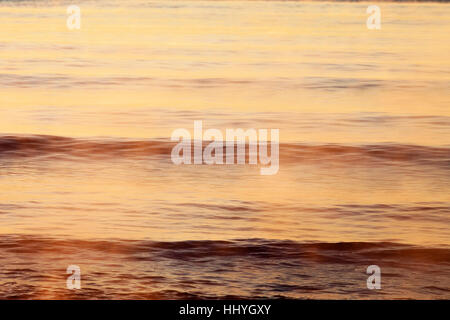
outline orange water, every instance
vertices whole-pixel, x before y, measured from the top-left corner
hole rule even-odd
[[[237,297],[352,298],[449,298],[450,129],[450,7],[446,4],[380,3],[382,30],[367,30],[367,3],[240,1],[99,1],[79,1],[82,12],[81,30],[66,29],[66,2],[0,2],[0,241],[1,251],[0,298],[122,298]],[[176,166],[170,161],[171,131],[183,127],[192,132],[194,120],[202,120],[205,128],[280,128],[280,170],[275,176],[260,176],[258,166]],[[367,291],[365,269],[375,263],[386,273],[381,292]],[[83,290],[76,292],[65,289],[65,270],[70,263],[82,268]]]

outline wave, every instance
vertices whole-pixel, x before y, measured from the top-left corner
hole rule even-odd
[[[139,158],[158,157],[170,160],[171,149],[177,144],[166,139],[142,140],[137,140],[105,138],[73,138],[43,135],[2,135],[0,139],[0,159],[15,157],[27,158],[32,157],[40,157],[64,159],[81,158],[101,159],[106,158]],[[388,143],[360,145],[280,143],[280,158],[283,163],[302,163],[322,161],[329,161],[355,164],[368,162],[377,163],[404,163],[436,165],[450,168],[450,148]],[[203,141],[204,148],[210,141]]]
[[[168,242],[164,241],[129,240],[95,240],[65,239],[26,235],[1,235],[0,240],[0,261],[4,267],[0,271],[0,298],[5,299],[215,299],[314,298],[376,298],[381,294],[386,298],[445,298],[449,291],[447,280],[450,272],[450,249],[443,247],[424,247],[388,242],[313,242],[307,243],[269,239],[209,240]],[[366,288],[366,268],[374,263],[382,268],[383,290],[374,297]],[[65,289],[67,265],[78,264],[81,269],[82,290],[69,290]]]
[[[5,136],[0,136],[0,156],[19,157],[53,156],[60,157],[87,157],[91,158],[100,157],[111,157],[115,156],[130,157],[161,155],[170,155],[171,149],[174,145],[168,141],[157,140],[149,141],[134,141],[123,139],[119,140],[111,139],[77,139],[64,137],[43,135],[19,136],[7,135]]]
[[[325,161],[342,162],[354,164],[363,164],[369,162],[373,164],[380,163],[384,164],[389,163],[405,163],[444,166],[446,168],[450,168],[450,148],[390,143],[379,143],[381,144],[358,145],[327,144],[317,145],[288,144],[280,148],[280,155],[284,151],[287,156],[287,162],[294,162],[315,161],[320,160]]]
[[[283,259],[300,259],[305,262],[324,263],[361,263],[368,260],[379,259],[392,262],[440,264],[450,266],[450,247],[425,247],[413,245],[389,242],[299,242],[288,240],[264,239],[204,240],[172,241],[122,240],[118,239],[106,240],[87,240],[50,238],[37,236],[17,235],[1,235],[0,240],[0,247],[3,253],[39,254],[52,253],[74,253],[78,250],[97,254],[101,252],[108,255],[126,255],[135,260],[145,260],[152,261],[155,257],[186,261],[193,261],[205,259],[218,259],[230,257],[246,257],[250,259],[263,259],[276,262]]]
[[[129,86],[141,87],[186,88],[198,89],[231,87],[254,86],[261,86],[265,88],[278,88],[298,90],[303,89],[325,91],[356,90],[379,89],[409,90],[440,88],[443,90],[448,90],[448,82],[440,80],[404,80],[368,79],[341,77],[324,77],[312,76],[300,78],[279,78],[269,79],[249,78],[245,79],[235,78],[193,78],[187,79],[165,78],[143,77],[101,77],[89,78],[75,77],[70,75],[56,74],[28,75],[4,74],[0,74],[0,86],[8,88],[55,88],[64,89],[76,87],[102,88],[117,87],[121,87],[125,83]],[[89,67],[89,63],[85,62],[79,62],[85,65]],[[365,71],[362,66],[360,71]]]
[[[346,218],[357,219],[361,219],[367,221],[373,221],[381,219],[390,219],[396,221],[406,221],[410,220],[436,222],[442,224],[450,223],[450,204],[443,202],[419,202],[404,204],[387,204],[383,203],[367,204],[337,204],[333,206],[317,206],[319,207],[296,205],[289,205],[281,203],[275,203],[253,202],[247,201],[233,204],[184,203],[177,203],[176,206],[185,208],[189,211],[192,207],[197,210],[204,210],[218,219],[232,219],[236,220],[240,219],[245,220],[250,218],[246,215],[242,215],[242,213],[272,213],[275,211],[280,211],[293,214],[304,213],[319,214],[328,219],[342,219]],[[0,213],[2,208],[2,204],[0,204]],[[7,204],[6,208],[11,207]]]

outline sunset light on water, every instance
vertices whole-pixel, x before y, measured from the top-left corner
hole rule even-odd
[[[0,1],[0,299],[450,299],[450,6],[446,3],[399,2],[201,1],[89,0],[76,2],[58,1]],[[239,163],[239,146],[227,148],[227,130],[255,130],[255,151],[242,157],[247,163]],[[174,133],[189,133],[191,153],[176,163],[173,149],[180,142]],[[67,288],[67,267],[74,265],[81,269],[81,289]],[[367,268],[374,265],[381,269],[381,289],[367,287]],[[378,5],[381,13],[380,29],[368,29],[368,5]],[[68,29],[69,5],[80,7],[80,28]],[[212,141],[221,143],[207,157],[205,150]],[[248,153],[252,145],[246,140],[243,151]],[[262,172],[276,164],[269,175]]]

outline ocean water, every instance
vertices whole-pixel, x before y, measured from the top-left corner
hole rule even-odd
[[[72,1],[0,1],[0,299],[178,299],[182,298],[419,299],[450,299],[450,6],[446,3],[381,3],[381,30],[367,30],[367,3],[334,2],[81,0],[81,30],[66,29],[67,7]],[[204,128],[280,129],[280,163],[277,175],[260,176],[260,165],[173,165],[170,155],[174,144],[169,138],[177,127],[193,131],[194,120],[202,120]],[[81,267],[81,290],[66,289],[66,269],[70,264]],[[381,270],[381,290],[367,290],[367,266],[378,265]]]

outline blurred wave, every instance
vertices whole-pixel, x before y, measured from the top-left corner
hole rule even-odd
[[[60,159],[69,159],[73,157],[90,158],[104,158],[119,157],[128,158],[162,156],[169,159],[172,149],[177,143],[165,139],[143,140],[117,139],[112,138],[82,139],[42,135],[2,135],[0,139],[0,158],[9,157],[34,157],[45,156],[56,157]],[[391,143],[363,145],[324,144],[318,145],[306,144],[280,143],[280,158],[286,163],[301,163],[319,160],[324,160],[342,163],[361,163],[361,161],[383,161],[387,163],[406,163],[434,165],[450,168],[450,148],[413,145],[407,145]],[[211,142],[203,140],[203,149]],[[247,142],[246,148],[248,157],[249,146]],[[223,147],[224,155],[227,150]]]
[[[310,261],[330,263],[356,263],[375,258],[389,257],[415,261],[419,263],[437,263],[450,266],[450,248],[431,248],[405,244],[386,242],[340,242],[336,243],[310,242],[301,243],[289,240],[253,239],[237,239],[229,241],[200,240],[196,241],[178,241],[168,242],[137,240],[84,240],[62,239],[21,235],[1,235],[0,247],[4,252],[15,253],[69,253],[78,249],[102,252],[106,254],[126,254],[135,255],[136,260],[150,260],[151,256],[140,258],[139,253],[158,255],[165,258],[194,261],[200,259],[216,257],[239,256],[264,259],[292,259],[301,258],[306,262]]]
[[[277,89],[290,89],[294,90],[303,89],[307,89],[321,91],[355,90],[360,91],[370,89],[410,90],[425,89],[432,89],[449,90],[450,85],[448,81],[438,80],[397,80],[333,77],[324,77],[316,76],[312,77],[267,79],[253,78],[202,78],[180,79],[161,78],[151,77],[129,77],[125,76],[121,77],[114,76],[100,77],[90,77],[82,78],[70,75],[62,74],[23,75],[7,74],[4,73],[0,75],[0,86],[7,88],[29,88],[40,87],[56,89],[79,87],[93,88],[101,89],[99,88],[121,87],[125,84],[131,87],[152,87],[175,88],[191,88],[189,89],[240,87],[244,86]],[[340,66],[340,70],[345,70],[345,67]]]
[[[385,242],[302,243],[291,241],[263,239],[240,239],[229,241],[183,241],[175,242],[108,240],[74,240],[18,235],[0,236],[1,262],[17,260],[5,265],[0,271],[0,297],[11,299],[41,298],[104,299],[116,298],[147,299],[171,299],[242,298],[333,297],[333,289],[352,298],[390,298],[402,295],[406,291],[421,291],[429,296],[449,297],[448,277],[450,273],[450,248],[432,248]],[[383,267],[383,285],[397,285],[396,289],[389,294],[373,293],[363,287],[366,267],[375,261]],[[62,288],[66,264],[70,262],[81,266],[83,290],[75,292]],[[429,281],[426,287],[420,286],[424,281],[410,287],[407,281],[411,276]],[[25,276],[27,281],[33,279],[24,289],[15,280]],[[26,264],[23,259],[36,255],[42,258],[38,261],[29,260]],[[89,266],[83,264],[89,260]],[[120,261],[127,261],[126,266]]]

